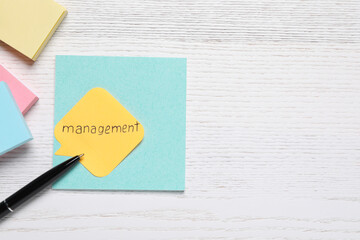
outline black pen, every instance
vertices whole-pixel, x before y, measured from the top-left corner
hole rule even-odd
[[[26,201],[39,192],[47,186],[55,181],[66,172],[79,161],[84,154],[82,154],[71,158],[56,166],[46,172],[28,184],[0,203],[0,219],[12,212],[19,206]]]

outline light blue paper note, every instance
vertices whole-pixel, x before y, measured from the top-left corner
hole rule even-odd
[[[9,88],[5,82],[0,81],[0,155],[1,155],[29,141],[33,139],[33,138],[29,129],[18,106],[15,101]]]
[[[73,169],[53,185],[53,189],[136,190],[183,191],[185,187],[185,143],[186,121],[186,59],[180,58],[157,58],[123,57],[68,56],[56,56],[55,118],[55,126],[78,101],[92,88],[99,87],[106,89],[113,96],[143,125],[145,133],[144,138],[140,144],[107,176],[100,178],[93,175],[81,164],[77,164]],[[53,164],[56,165],[72,156],[61,156],[53,155]],[[54,138],[54,154],[60,147],[59,142]]]

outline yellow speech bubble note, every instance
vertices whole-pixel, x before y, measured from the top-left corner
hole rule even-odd
[[[57,124],[54,131],[55,137],[61,145],[60,149],[55,153],[56,155],[71,156],[81,153],[86,153],[80,162],[94,175],[98,177],[103,177],[109,174],[142,140],[144,136],[144,130],[142,125],[108,92],[104,89],[100,88],[94,88],[87,93]]]

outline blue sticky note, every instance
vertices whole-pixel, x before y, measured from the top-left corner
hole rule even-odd
[[[185,144],[186,122],[186,58],[157,58],[123,57],[79,56],[56,56],[55,112],[54,127],[89,90],[97,87],[104,88],[113,96],[143,125],[145,133],[143,141],[106,177],[97,177],[91,174],[82,164],[78,164],[52,186],[56,189],[139,190],[180,191],[185,190]],[[54,154],[60,147],[60,143],[54,138],[54,147],[53,164],[56,165],[73,156],[59,156]]]
[[[0,84],[0,155],[1,155],[29,141],[33,139],[33,138],[29,129],[18,106],[15,101],[11,92],[8,86],[5,82],[1,81]]]

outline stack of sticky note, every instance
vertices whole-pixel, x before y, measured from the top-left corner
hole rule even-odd
[[[23,116],[39,98],[19,80],[0,64],[0,155],[1,155],[31,140],[32,136],[23,117]]]
[[[4,82],[0,82],[0,115],[1,113],[0,122],[0,155],[1,155],[33,139],[30,131],[27,125],[24,120],[23,116],[18,107],[7,84]]]
[[[67,13],[66,9],[52,0],[0,0],[0,40],[4,42],[17,50],[34,61],[38,58],[39,55],[60,24]]]

